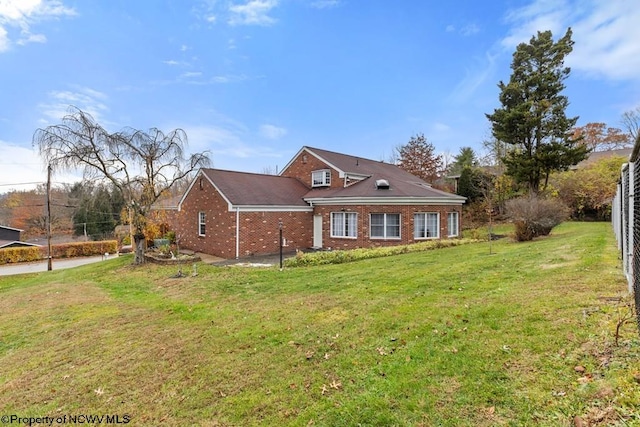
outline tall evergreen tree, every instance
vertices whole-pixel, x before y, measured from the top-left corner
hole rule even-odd
[[[518,183],[527,185],[530,192],[536,193],[547,186],[549,174],[553,171],[567,169],[585,158],[589,149],[578,142],[579,138],[575,138],[572,131],[579,117],[567,118],[566,112],[569,102],[567,97],[561,94],[565,88],[564,81],[570,74],[570,68],[564,66],[564,58],[572,51],[573,45],[571,27],[563,37],[554,43],[551,31],[539,32],[529,42],[518,45],[513,55],[511,67],[512,73],[508,83],[499,82],[501,107],[486,115],[491,123],[493,136],[498,140],[514,147],[503,159],[506,169],[506,174],[512,176]]]
[[[449,173],[455,175],[461,174],[465,167],[474,168],[478,166],[478,162],[477,157],[474,150],[470,147],[461,147],[458,155],[454,156],[454,161],[449,169]]]

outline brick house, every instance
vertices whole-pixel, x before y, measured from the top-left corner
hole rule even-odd
[[[212,169],[201,169],[186,191],[172,215],[172,225],[181,247],[226,258],[239,258],[253,255],[277,253],[279,249],[279,231],[282,226],[285,250],[290,251],[312,248],[321,249],[347,249],[404,244],[430,239],[453,238],[459,236],[461,211],[465,198],[432,188],[429,184],[391,164],[304,146],[277,176]]]

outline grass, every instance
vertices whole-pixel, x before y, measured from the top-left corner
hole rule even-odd
[[[492,242],[492,255],[487,242],[344,264],[280,270],[199,266],[199,276],[173,279],[177,267],[131,266],[127,257],[70,270],[0,278],[0,414],[35,416],[70,414],[130,414],[133,425],[249,426],[253,425],[378,426],[571,426],[576,415],[590,425],[640,425],[640,342],[635,324],[623,325],[618,347],[613,337],[628,298],[609,223],[566,223],[554,230],[551,236],[526,243],[514,243],[506,239]]]

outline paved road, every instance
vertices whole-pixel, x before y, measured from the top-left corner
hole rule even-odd
[[[30,263],[24,263],[0,266],[0,275],[12,275],[47,271],[47,261],[45,261]],[[57,270],[76,267],[83,265],[102,261],[105,257],[99,256],[93,257],[86,257],[69,259],[53,260],[52,266],[53,270]]]

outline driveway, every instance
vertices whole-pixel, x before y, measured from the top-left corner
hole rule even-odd
[[[47,260],[30,263],[24,263],[5,265],[0,266],[0,276],[22,274],[28,273],[43,272],[47,271]],[[54,259],[52,263],[52,269],[57,270],[71,268],[104,260],[104,256],[95,256],[91,257],[86,257],[67,259]]]

